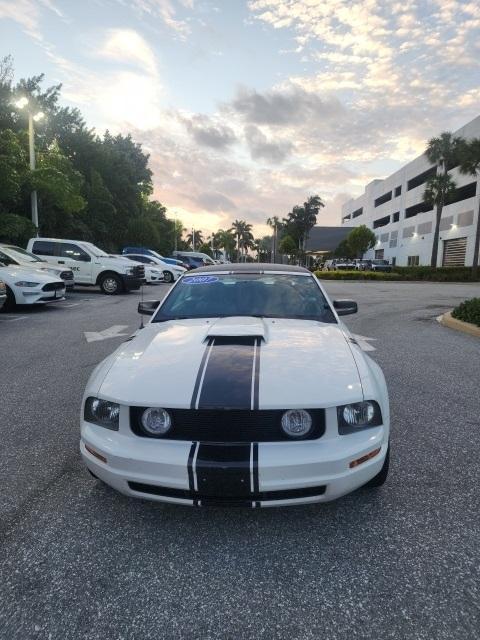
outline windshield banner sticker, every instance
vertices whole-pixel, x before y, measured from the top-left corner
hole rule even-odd
[[[213,283],[218,282],[218,277],[205,275],[199,275],[195,276],[189,276],[183,277],[182,282],[185,284],[209,284]]]

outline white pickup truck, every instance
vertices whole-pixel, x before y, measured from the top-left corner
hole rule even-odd
[[[84,241],[71,240],[52,238],[33,238],[28,241],[27,250],[40,257],[51,264],[62,265],[71,269],[74,275],[75,284],[86,286],[99,286],[103,293],[112,295],[140,288],[145,278],[145,273],[143,264],[133,262],[129,263],[123,259],[111,257],[105,252],[91,243]]]

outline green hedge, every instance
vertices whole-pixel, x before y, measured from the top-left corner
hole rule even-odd
[[[452,316],[457,319],[466,322],[476,325],[480,327],[480,298],[473,298],[462,303],[458,306],[452,311]]]
[[[384,273],[369,271],[347,270],[338,270],[336,271],[316,271],[315,274],[319,279],[330,280],[403,280],[404,278],[395,273],[389,272],[382,272]]]
[[[315,274],[319,279],[330,280],[366,280],[389,281],[421,281],[444,282],[465,282],[480,281],[480,274],[474,279],[472,269],[468,267],[442,267],[434,268],[426,266],[420,266],[418,267],[393,267],[392,272],[380,272],[347,270],[329,271],[316,271]]]

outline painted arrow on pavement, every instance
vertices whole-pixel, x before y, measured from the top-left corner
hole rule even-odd
[[[371,341],[375,341],[376,339],[359,335],[360,334],[352,334],[352,336],[363,351],[373,351],[377,349],[372,345],[368,343]]]
[[[99,341],[111,338],[122,337],[120,336],[130,335],[127,333],[123,333],[124,329],[128,329],[128,325],[115,325],[111,327],[99,332],[84,332],[85,338],[87,342]]]

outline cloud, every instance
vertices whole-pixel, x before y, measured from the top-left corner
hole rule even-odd
[[[198,144],[220,150],[224,149],[235,143],[237,139],[233,130],[228,126],[221,122],[217,122],[205,115],[198,114],[188,118],[184,118],[183,120],[187,129]]]
[[[33,39],[39,42],[43,40],[41,29],[42,6],[60,18],[63,18],[63,14],[56,6],[52,0],[39,0],[39,3],[32,0],[0,0],[0,19],[8,19],[13,21],[20,25],[25,32]]]
[[[243,116],[246,121],[254,124],[283,125],[297,124],[312,119],[329,118],[337,114],[342,108],[338,100],[334,98],[329,98],[322,100],[318,94],[309,92],[298,86],[292,86],[285,89],[276,89],[264,93],[260,93],[252,89],[243,88],[239,90],[238,94],[231,105],[235,111]]]
[[[237,208],[236,204],[230,199],[222,194],[217,192],[203,192],[196,198],[196,202],[202,207],[208,210],[216,212],[234,212]]]
[[[157,74],[157,67],[155,55],[152,49],[141,35],[131,29],[112,29],[107,32],[107,37],[97,54],[109,59],[121,63],[130,62],[136,64],[143,72],[153,75]]]
[[[183,40],[190,34],[190,28],[187,22],[177,17],[178,9],[187,9],[192,10],[194,7],[194,0],[118,0],[119,2],[132,8],[141,16],[146,16],[150,18],[160,18],[164,25],[174,32],[178,36]]]
[[[265,160],[274,163],[281,163],[290,155],[294,147],[293,143],[286,141],[280,141],[276,142],[268,139],[266,135],[257,127],[253,125],[248,125],[245,129],[245,137],[252,159],[259,160]]]

